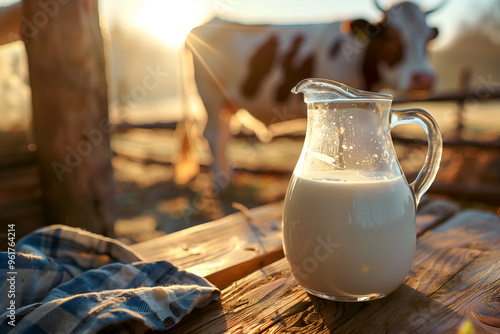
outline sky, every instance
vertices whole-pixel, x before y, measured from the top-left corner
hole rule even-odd
[[[382,18],[382,14],[376,7],[373,0],[224,0],[101,0],[101,4],[112,17],[118,12],[130,22],[138,21],[140,25],[149,30],[160,34],[165,31],[175,31],[180,35],[178,39],[183,40],[182,36],[187,34],[192,26],[215,14],[225,18],[247,23],[320,23],[356,18],[364,18],[375,23]],[[472,24],[492,4],[500,0],[445,0],[445,6],[428,17],[428,24],[439,27],[440,37],[437,43],[437,47],[445,45],[451,41],[464,24]],[[444,0],[417,0],[416,3],[426,10],[433,8]],[[382,7],[386,8],[397,1],[391,0],[379,0]],[[168,40],[169,36],[163,33],[163,38]],[[164,24],[156,24],[162,20]]]
[[[181,43],[191,28],[215,14],[230,19],[248,23],[299,23],[330,22],[344,19],[363,18],[376,22],[381,18],[381,13],[375,6],[373,0],[219,0],[99,0],[102,16],[111,21],[118,19],[127,24],[135,25],[155,34],[168,44],[176,45]],[[447,0],[443,8],[428,17],[428,24],[439,27],[440,35],[436,47],[445,45],[452,39],[464,24],[472,24],[491,4],[500,0]],[[419,0],[415,2],[423,8],[428,9],[440,4],[442,0]],[[379,0],[383,7],[389,7],[396,0]],[[13,0],[0,0],[0,7],[17,1]]]

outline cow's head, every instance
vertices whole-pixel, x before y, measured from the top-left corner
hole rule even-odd
[[[356,20],[351,22],[351,30],[358,34],[362,34],[367,42],[367,47],[362,69],[366,82],[367,89],[371,90],[386,87],[405,92],[416,91],[427,91],[431,89],[435,81],[435,74],[427,60],[427,43],[438,35],[438,28],[430,27],[426,24],[426,16],[437,8],[431,11],[424,12],[416,5],[410,2],[398,3],[388,10],[383,10],[375,0],[376,6],[384,12],[384,19],[379,24],[372,24],[364,20]]]

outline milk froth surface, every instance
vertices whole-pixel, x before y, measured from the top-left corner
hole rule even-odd
[[[416,235],[414,198],[403,176],[391,178],[386,175],[369,172],[347,172],[342,171],[333,173],[316,173],[304,177],[293,174],[285,202],[283,220],[283,237],[285,254],[293,275],[300,285],[311,291],[338,297],[354,298],[378,294],[388,294],[397,288],[403,281],[409,270],[415,249]]]

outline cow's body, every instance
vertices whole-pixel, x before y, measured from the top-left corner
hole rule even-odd
[[[204,26],[194,29],[188,43],[194,53],[195,77],[199,92],[210,118],[218,114],[220,108],[233,105],[249,110],[253,116],[266,124],[285,120],[280,118],[282,113],[281,108],[287,107],[286,113],[305,116],[302,98],[291,94],[291,88],[302,79],[309,77],[335,78],[339,81],[358,87],[364,86],[360,63],[362,57],[345,57],[339,48],[332,56],[325,49],[334,48],[339,43],[350,43],[345,35],[340,32],[340,23],[310,25],[250,26],[215,19]]]
[[[416,89],[431,89],[435,76],[426,59],[426,42],[437,35],[437,29],[428,27],[425,22],[425,14],[413,3],[401,3],[386,11],[383,21],[375,25],[362,20],[309,25],[269,25],[249,26],[216,19],[192,30],[186,42],[193,54],[196,85],[207,111],[208,118],[205,133],[214,157],[214,171],[220,186],[224,186],[222,178],[227,180],[228,174],[221,174],[229,171],[225,158],[224,149],[229,136],[228,127],[230,115],[240,108],[245,108],[256,118],[267,125],[292,118],[305,116],[305,106],[301,97],[291,94],[290,89],[304,78],[316,77],[332,79],[360,89],[377,90],[387,87],[399,91],[408,91]]]

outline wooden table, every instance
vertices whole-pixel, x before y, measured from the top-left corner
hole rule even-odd
[[[388,297],[365,303],[347,303],[327,301],[308,294],[292,278],[281,249],[281,219],[282,203],[276,203],[234,214],[211,222],[132,246],[148,260],[167,260],[185,269],[205,277],[222,289],[221,300],[192,313],[173,329],[172,333],[262,333],[296,332],[303,333],[479,333],[500,332],[500,218],[493,213],[471,210],[462,211],[452,203],[444,201],[429,201],[421,205],[417,217],[417,248],[412,267],[403,285]]]

